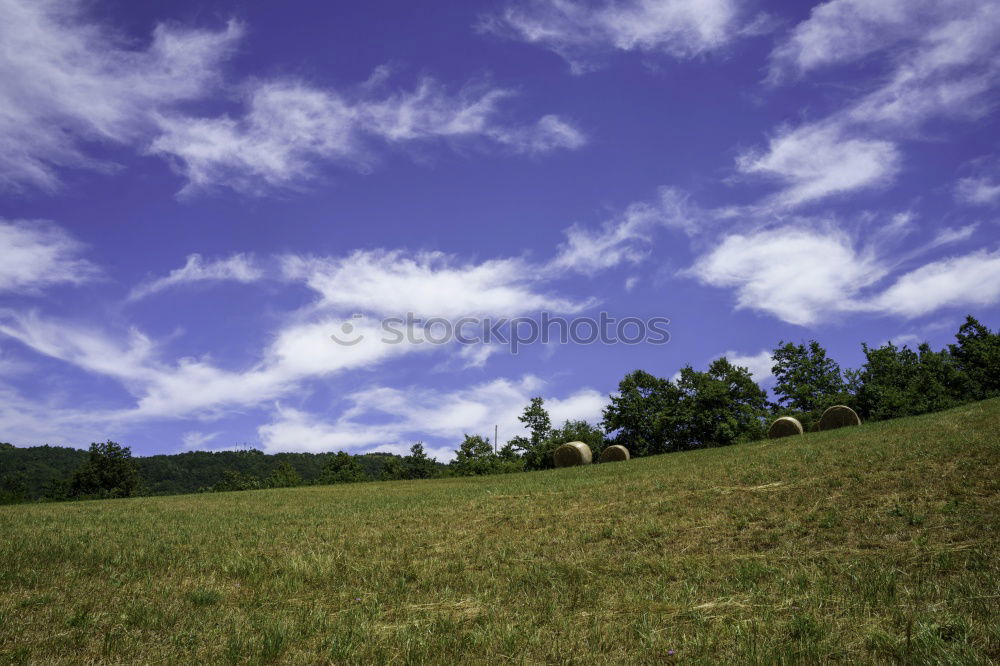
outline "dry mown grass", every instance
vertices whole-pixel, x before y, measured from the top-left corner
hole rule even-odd
[[[979,663],[1000,659],[997,538],[1000,401],[989,401],[946,413],[739,446],[594,466],[489,478],[387,483],[0,508],[0,662],[224,663],[553,662],[644,663],[655,662],[754,663],[842,661]]]

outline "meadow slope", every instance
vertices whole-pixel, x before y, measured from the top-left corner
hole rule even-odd
[[[135,499],[0,507],[0,663],[308,663],[437,662],[590,663],[750,663],[849,661],[931,663],[989,663],[1000,659],[1000,464],[1000,399],[941,413],[786,439],[571,469],[493,477],[363,484]]]

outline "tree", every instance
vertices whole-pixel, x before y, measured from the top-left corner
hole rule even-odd
[[[536,446],[545,440],[550,434],[552,428],[550,416],[544,406],[544,400],[541,396],[532,398],[530,403],[518,419],[528,428],[530,435],[529,440],[532,446]]]
[[[706,372],[699,372],[688,366],[682,369],[677,384],[680,395],[680,417],[673,427],[676,433],[675,448],[688,449],[711,446],[721,446],[759,439],[765,435],[765,427],[769,405],[766,392],[755,383],[748,369],[732,365],[727,358],[723,357],[712,362]]]
[[[341,451],[333,455],[326,463],[319,483],[329,484],[358,482],[366,480],[366,476],[363,467],[353,456],[345,452]]]
[[[272,473],[270,478],[269,485],[276,488],[287,487],[293,487],[301,485],[302,481],[301,477],[292,465],[286,461],[282,461]]]
[[[866,359],[858,374],[859,386],[856,406],[862,418],[870,420],[880,420],[894,417],[907,412],[907,388],[913,381],[919,358],[914,352],[905,346],[898,348],[891,341],[880,347],[869,347],[866,343],[862,343],[862,349]]]
[[[378,474],[378,480],[383,481],[391,481],[407,479],[404,464],[399,457],[393,456],[391,457],[386,457]]]
[[[403,467],[405,478],[410,479],[422,479],[431,478],[437,475],[437,464],[435,460],[427,455],[422,442],[417,442],[411,446],[410,454],[403,458]]]
[[[827,356],[826,350],[815,340],[810,340],[807,345],[781,342],[772,354],[773,363],[772,372],[777,380],[774,390],[778,398],[778,403],[793,411],[809,415],[808,421],[817,417],[822,410],[834,404],[845,402],[846,386],[838,364]]]
[[[1000,395],[1000,331],[993,333],[969,314],[956,335],[957,344],[949,345],[949,350],[959,369],[967,378],[964,398],[975,400],[980,400]]]
[[[5,475],[0,483],[0,504],[17,503],[27,501],[29,497],[29,489],[26,475],[22,472],[17,472]]]
[[[70,495],[71,479],[51,478],[42,485],[41,492],[43,498],[53,501],[64,501],[70,499]]]
[[[247,474],[234,470],[223,470],[222,479],[213,485],[210,490],[216,492],[255,490],[261,488],[261,482],[259,478],[251,474]]]
[[[672,439],[677,421],[680,395],[678,389],[669,380],[656,377],[642,370],[637,370],[626,375],[619,384],[617,395],[610,395],[610,403],[603,411],[602,427],[610,436],[609,443],[623,445],[636,457],[673,451]]]
[[[525,459],[520,453],[513,442],[509,441],[504,445],[499,448],[493,459],[493,469],[492,473],[499,473],[501,474],[525,471]]]
[[[552,430],[550,417],[544,406],[544,401],[542,397],[533,397],[518,419],[528,430],[528,436],[519,435],[512,438],[507,445],[514,451],[519,452],[524,456],[524,469],[535,470],[553,467],[549,447]]]
[[[862,417],[871,420],[879,420],[919,414],[946,409],[958,404],[969,395],[969,378],[949,351],[934,352],[927,343],[921,344],[916,352],[905,346],[899,348],[890,342],[878,348],[861,345],[867,360],[857,374],[858,387],[855,403]]]
[[[477,435],[471,436],[466,434],[460,446],[456,451],[456,456],[451,465],[456,475],[463,476],[469,476],[496,473],[497,469],[497,457],[489,440]]]
[[[130,448],[122,446],[110,440],[104,443],[91,443],[88,459],[75,473],[70,484],[70,495],[76,497],[88,496],[99,497],[126,497],[134,495],[138,491],[140,480],[137,464],[132,457]]]

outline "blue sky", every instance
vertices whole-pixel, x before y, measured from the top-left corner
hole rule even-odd
[[[444,461],[466,433],[517,435],[517,415],[532,395],[544,395],[555,418],[596,421],[621,376],[637,367],[665,377],[725,354],[769,383],[769,351],[781,340],[819,339],[845,367],[861,364],[860,341],[946,344],[968,312],[995,328],[1000,318],[1000,117],[996,112],[1000,59],[1000,6],[987,1],[833,0],[815,5],[712,0],[295,3],[0,0],[0,439],[21,446],[49,443],[80,447],[112,437],[142,455],[250,444],[267,451],[406,451],[418,439]],[[537,317],[543,311],[562,317],[669,318],[669,344],[531,344],[512,354],[503,344],[383,344],[376,330],[383,317]],[[347,347],[330,339],[347,321],[364,341]]]

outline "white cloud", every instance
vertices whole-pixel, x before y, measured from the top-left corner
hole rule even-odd
[[[33,312],[23,313],[0,309],[0,333],[16,340],[41,354],[65,361],[87,371],[129,382],[150,380],[153,374],[148,365],[152,358],[153,344],[149,338],[137,330],[131,328],[125,340],[111,339],[100,332],[79,325],[43,319]]]
[[[997,47],[995,34],[1000,15],[995,3],[978,0],[882,0],[875,2],[864,0],[830,0],[814,7],[809,18],[795,27],[787,38],[775,48],[771,55],[771,80],[777,80],[789,75],[798,75],[825,67],[856,62],[878,53],[887,52],[896,68],[889,80],[889,88],[905,85],[906,80],[918,81],[946,68],[972,64]],[[979,63],[988,69],[997,67],[984,61]]]
[[[509,146],[517,152],[532,154],[542,154],[559,149],[575,150],[587,144],[587,138],[583,132],[558,116],[550,114],[541,118],[534,126],[507,128],[493,128],[485,133],[488,137],[501,144]]]
[[[199,450],[204,449],[206,445],[217,438],[222,432],[215,432],[207,433],[195,431],[191,431],[183,434],[182,439],[183,448],[186,450]]]
[[[377,153],[375,141],[393,144],[441,139],[484,138],[509,147],[516,152],[537,153],[581,147],[587,141],[582,133],[565,120],[553,115],[544,116],[533,127],[507,126],[496,120],[501,102],[514,94],[506,89],[470,86],[452,95],[433,79],[424,77],[413,91],[385,93],[377,97],[383,77],[378,75],[374,84],[362,86],[358,92],[350,94],[316,88],[303,83],[280,80],[260,83],[251,88],[244,117],[200,118],[166,114],[159,119],[162,134],[153,141],[150,151],[171,158],[188,181],[184,194],[211,186],[226,186],[245,193],[259,193],[272,188],[294,187],[311,179],[321,163],[334,162],[365,170],[371,167]]]
[[[900,155],[895,145],[889,141],[849,138],[835,125],[804,125],[794,130],[784,130],[771,140],[767,152],[748,152],[738,157],[737,166],[742,173],[769,176],[785,183],[787,187],[773,199],[780,206],[795,206],[834,195],[883,185],[891,181],[899,169]]]
[[[96,278],[100,272],[92,263],[78,257],[84,247],[63,229],[44,221],[11,221],[0,219],[0,292],[34,292],[41,288],[57,284],[80,284]]]
[[[780,132],[767,151],[742,155],[737,165],[743,172],[769,174],[788,182],[788,188],[776,196],[773,203],[790,206],[833,194],[888,184],[900,169],[900,156],[896,140],[917,137],[923,125],[936,118],[973,120],[987,115],[994,106],[993,92],[1000,81],[1000,7],[996,3],[973,0],[930,0],[870,2],[859,0],[831,0],[820,5],[772,52],[770,81],[775,82],[826,66],[872,60],[864,64],[869,71],[879,66],[888,72],[873,78],[868,90],[849,104],[822,120]],[[970,181],[961,192],[977,193],[976,183]]]
[[[931,244],[932,247],[937,247],[943,245],[967,240],[973,236],[979,224],[971,224],[958,228],[943,228],[935,237]]]
[[[220,31],[193,30],[163,25],[156,26],[150,45],[144,50],[134,49],[109,29],[89,21],[83,12],[85,4],[76,0],[0,0],[0,81],[0,188],[42,187],[49,190],[59,185],[58,167],[70,165],[97,166],[81,146],[88,141],[129,142],[137,140],[149,126],[152,113],[167,110],[176,103],[201,97],[217,82],[219,63],[227,57],[243,30],[233,21]]]
[[[774,364],[770,351],[766,350],[762,350],[756,354],[748,355],[733,351],[728,351],[723,354],[734,366],[747,368],[756,383],[763,384],[770,381],[773,377],[772,372],[772,368]]]
[[[315,302],[289,315],[253,363],[226,369],[207,356],[169,359],[163,347],[137,329],[114,334],[75,322],[46,319],[33,312],[0,311],[0,332],[38,353],[120,382],[135,400],[132,406],[103,412],[100,417],[117,424],[155,418],[217,418],[228,411],[256,406],[308,389],[308,381],[373,366],[414,351],[444,350],[465,367],[480,367],[500,348],[410,343],[391,338],[381,326],[380,316],[402,316],[411,312],[418,318],[440,317],[454,321],[461,316],[510,317],[541,311],[574,313],[592,305],[540,291],[539,286],[552,276],[545,265],[536,265],[519,258],[501,258],[479,262],[463,261],[446,254],[375,250],[340,257],[279,257],[282,276],[289,282],[302,282],[318,294]],[[204,280],[250,281],[261,278],[262,270],[245,254],[211,262],[192,254],[183,267],[135,289],[136,298],[174,286]],[[47,279],[54,279],[66,272],[55,269],[64,264],[85,271],[70,260],[42,263],[37,247],[27,262],[50,268]],[[73,248],[67,241],[61,246],[44,238],[34,245]],[[372,317],[350,318],[350,314],[365,312]],[[330,338],[335,335],[348,344],[339,344]]]
[[[986,115],[994,107],[989,95],[1000,79],[1000,40],[995,39],[1000,27],[1000,8],[994,3],[961,1],[948,8],[947,3],[935,3],[936,15],[924,25],[920,39],[912,49],[903,50],[893,63],[895,68],[886,82],[856,103],[847,113],[850,122],[872,126],[876,129],[895,128],[909,131],[932,118],[943,117],[974,119]]]
[[[344,259],[289,257],[283,259],[283,270],[288,279],[300,279],[322,296],[324,305],[343,311],[355,311],[398,316],[411,312],[420,317],[441,317],[452,319],[464,316],[483,315],[513,316],[539,310],[574,312],[584,308],[586,304],[537,292],[534,285],[539,278],[537,268],[519,258],[491,259],[480,263],[459,263],[454,257],[438,252],[411,254],[406,251],[357,251]]]
[[[881,243],[873,239],[862,248],[841,230],[788,227],[728,235],[683,273],[708,285],[734,289],[738,307],[766,312],[788,323],[807,326],[847,313],[867,312],[915,318],[948,307],[993,305],[1000,301],[1000,251],[983,250],[967,255],[933,261],[900,276],[887,289],[879,286],[895,267],[937,247],[971,238],[977,225],[955,229],[943,229],[929,244],[890,261],[879,254]]]
[[[237,254],[225,259],[220,259],[206,262],[199,254],[188,255],[185,266],[172,271],[166,276],[137,286],[130,294],[131,299],[139,299],[178,285],[207,281],[233,281],[241,283],[249,283],[259,280],[263,277],[263,272],[255,263],[253,257],[243,254]]]
[[[955,3],[921,0],[832,0],[814,7],[809,18],[796,26],[789,36],[771,54],[772,76],[776,77],[788,72],[803,73],[820,67],[853,61],[896,44],[900,41],[919,32],[927,20],[932,5],[946,7]]]
[[[0,424],[3,424],[4,440],[19,446],[35,446],[45,444],[60,446],[79,447],[85,442],[95,442],[117,437],[115,430],[100,422],[100,417],[92,410],[66,408],[56,402],[60,396],[50,394],[40,399],[27,399],[0,380]]]
[[[961,178],[957,183],[955,196],[960,202],[972,205],[994,205],[1000,202],[1000,181],[988,176],[976,177]]]
[[[217,416],[227,409],[256,406],[303,388],[304,381],[371,366],[402,354],[436,348],[430,345],[383,344],[381,330],[373,324],[359,323],[353,333],[361,339],[353,346],[337,345],[329,337],[343,323],[341,318],[319,316],[289,324],[280,330],[257,362],[248,367],[232,370],[218,367],[208,358],[182,358],[171,363],[160,360],[162,352],[149,337],[132,328],[124,339],[74,323],[41,319],[35,314],[0,310],[0,333],[16,340],[40,354],[61,360],[89,372],[114,378],[122,384],[136,400],[134,407],[104,412],[102,417],[113,422],[186,416]]]
[[[489,358],[504,349],[501,345],[477,344],[475,345],[464,345],[460,350],[458,355],[464,369],[485,367]]]
[[[287,451],[322,452],[348,450],[357,453],[360,449],[388,442],[403,444],[394,440],[397,435],[396,430],[380,425],[370,425],[340,422],[328,423],[318,417],[298,409],[278,407],[276,421],[258,427],[258,433],[265,451],[271,453]]]
[[[587,143],[584,134],[565,119],[549,114],[531,123],[510,125],[497,119],[501,102],[514,94],[511,90],[471,85],[452,95],[429,76],[410,91],[381,91],[387,79],[382,68],[366,83],[348,92],[321,89],[288,79],[246,83],[247,107],[242,117],[191,117],[181,103],[217,97],[223,82],[220,69],[243,35],[243,27],[233,20],[219,30],[199,30],[162,24],[154,29],[151,41],[144,49],[89,17],[84,0],[0,0],[0,109],[0,189],[35,187],[52,190],[59,185],[60,167],[115,168],[88,155],[88,144],[96,142],[126,145],[168,158],[187,179],[183,194],[217,185],[249,193],[300,185],[315,176],[319,162],[335,162],[363,169],[369,168],[377,155],[373,141],[394,144],[435,139],[477,138],[498,144],[515,153],[539,154],[559,149],[576,149]]]
[[[225,369],[208,357],[164,360],[164,350],[136,328],[121,336],[69,322],[43,319],[34,313],[0,312],[0,332],[44,355],[61,360],[89,372],[111,377],[122,383],[136,401],[133,407],[107,412],[104,417],[119,423],[152,418],[217,417],[229,410],[255,406],[305,389],[307,381],[371,367],[413,351],[445,350],[469,367],[480,367],[496,349],[434,344],[415,344],[386,334],[377,315],[456,318],[464,316],[509,317],[538,311],[575,312],[589,305],[538,291],[537,286],[544,276],[538,267],[516,258],[461,263],[454,257],[438,253],[413,254],[402,252],[356,252],[344,258],[281,257],[284,278],[309,285],[319,298],[300,312],[291,313],[253,364]],[[222,262],[205,262],[196,256],[169,276],[139,288],[140,295],[194,280],[219,279],[253,280],[260,274],[247,257],[238,255]],[[372,314],[372,318],[348,318],[348,314],[359,310]],[[336,334],[345,345],[330,339]]]
[[[614,49],[625,51],[661,52],[677,58],[693,58],[720,48],[739,35],[741,27],[736,3],[731,0],[627,0],[623,2],[602,2],[595,5],[571,0],[539,0],[508,7],[501,15],[484,19],[481,25],[483,29],[548,48],[564,57],[577,73],[587,70],[592,55]]]
[[[582,389],[564,398],[547,398],[545,404],[554,425],[559,425],[568,420],[583,420],[595,425],[599,423],[603,415],[603,410],[608,401],[607,395],[592,389]]]
[[[0,346],[0,378],[5,378],[17,375],[24,375],[28,374],[34,370],[33,365],[18,358],[11,356],[8,351]]]
[[[648,255],[654,232],[657,228],[675,228],[692,235],[701,229],[701,214],[679,190],[665,187],[660,189],[658,200],[652,203],[643,202],[633,203],[618,217],[607,221],[597,230],[575,225],[566,230],[566,241],[561,244],[556,255],[549,264],[548,270],[556,272],[566,270],[587,274],[592,274],[625,263],[639,263]]]
[[[328,422],[300,410],[280,407],[275,422],[261,426],[258,432],[267,452],[287,451],[378,450],[405,453],[414,441],[430,438],[443,444],[431,449],[439,460],[449,460],[464,434],[480,434],[492,439],[495,424],[499,426],[501,443],[525,431],[517,418],[532,397],[542,392],[544,384],[538,377],[526,376],[517,381],[499,379],[452,391],[440,391],[418,387],[403,389],[377,387],[359,391],[348,396],[350,406],[334,421]],[[582,389],[561,399],[547,399],[546,403],[555,424],[567,419],[581,419],[598,422],[606,397],[590,389]]]
[[[767,312],[789,323],[807,325],[829,318],[833,314],[853,307],[852,301],[862,289],[873,284],[885,275],[886,271],[870,252],[859,251],[847,235],[839,231],[786,227],[723,237],[716,247],[698,259],[686,273],[710,286],[735,288],[738,308],[747,308]]]
[[[894,284],[872,301],[872,308],[877,311],[913,317],[924,315],[944,307],[973,306],[983,307],[1000,302],[1000,251],[981,250],[964,256],[948,258],[932,262],[899,277]]]

